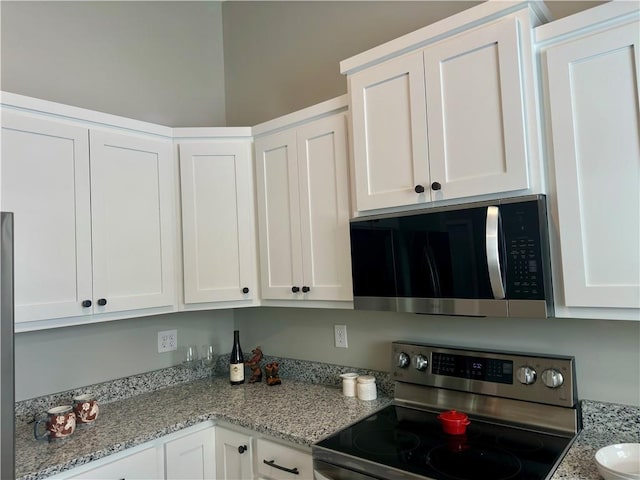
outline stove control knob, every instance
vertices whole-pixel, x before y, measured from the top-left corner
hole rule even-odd
[[[542,374],[542,380],[545,385],[550,388],[558,388],[564,383],[564,379],[562,373],[555,369],[545,369]]]
[[[404,352],[400,352],[397,357],[397,366],[400,368],[406,368],[408,367],[410,363],[410,359],[409,355]]]
[[[535,369],[531,367],[527,366],[523,366],[518,369],[517,374],[517,378],[519,382],[525,385],[530,385],[535,383],[537,375]]]
[[[428,365],[428,360],[424,355],[418,354],[414,356],[414,363],[416,370],[421,371],[423,371],[427,369]]]

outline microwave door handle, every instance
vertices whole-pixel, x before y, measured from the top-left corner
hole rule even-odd
[[[495,299],[505,299],[505,291],[502,279],[502,273],[499,252],[499,234],[498,230],[500,215],[499,208],[495,206],[487,206],[486,231],[486,250],[489,278],[493,295]]]

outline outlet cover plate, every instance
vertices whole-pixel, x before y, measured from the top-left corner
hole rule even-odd
[[[177,350],[177,330],[170,330],[158,332],[158,353],[168,352]]]
[[[347,335],[347,329],[346,325],[334,325],[335,347],[340,348],[348,348]]]

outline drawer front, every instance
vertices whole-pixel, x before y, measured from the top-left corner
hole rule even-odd
[[[275,480],[305,480],[313,478],[312,458],[310,452],[309,453],[262,439],[257,439],[257,447],[256,470],[258,474],[267,478]],[[292,473],[293,469],[297,469],[298,474]]]

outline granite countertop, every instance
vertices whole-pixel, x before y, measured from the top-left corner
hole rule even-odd
[[[585,400],[581,402],[581,407],[584,427],[556,471],[551,480],[601,480],[594,457],[597,451],[601,448],[609,445],[621,443],[640,443],[640,408],[636,407]]]
[[[389,404],[392,398],[381,396],[371,402],[343,396],[340,388],[287,379],[281,385],[270,387],[264,383],[230,386],[227,378],[208,378],[166,388],[101,405],[99,417],[93,425],[78,427],[73,435],[61,441],[48,442],[34,440],[32,423],[19,422],[16,426],[16,478],[20,480],[37,480],[135,446],[207,420],[224,421],[307,447],[328,435]]]
[[[282,385],[270,387],[263,383],[231,387],[226,377],[199,379],[101,404],[100,416],[94,425],[79,427],[71,437],[57,442],[35,441],[33,434],[33,424],[19,421],[16,426],[16,478],[20,480],[35,480],[44,478],[208,420],[224,421],[297,444],[307,446],[391,403],[392,398],[383,394],[375,401],[367,402],[345,397],[336,385],[323,385],[310,380],[284,379]],[[584,427],[553,475],[551,480],[601,480],[593,457],[600,447],[616,443],[640,442],[640,408],[586,400],[581,402]],[[315,370],[314,374],[322,379],[322,374]]]

